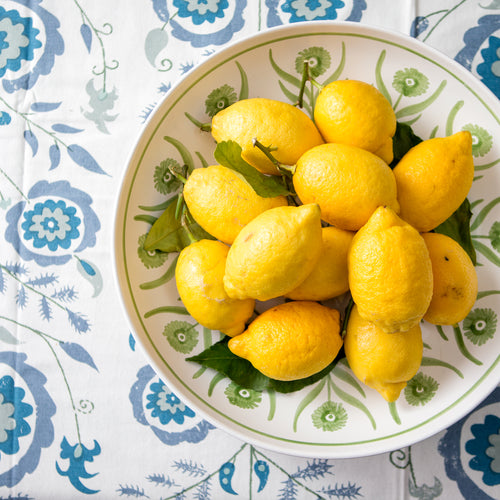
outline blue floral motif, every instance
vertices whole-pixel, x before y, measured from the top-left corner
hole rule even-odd
[[[0,353],[0,364],[7,365],[15,374],[3,376],[0,380],[0,459],[4,464],[3,455],[12,455],[6,462],[13,465],[0,475],[0,486],[12,487],[18,484],[26,474],[32,473],[38,466],[42,449],[50,446],[54,439],[54,429],[51,419],[56,409],[53,401],[45,389],[46,378],[41,372],[26,363],[27,356],[23,353],[4,351]],[[30,392],[34,404],[33,406],[25,401],[26,389]]]
[[[100,228],[99,219],[91,207],[92,199],[89,195],[73,187],[66,181],[59,181],[52,183],[45,181],[40,181],[31,188],[28,194],[30,202],[22,201],[13,206],[7,213],[6,218],[9,224],[6,230],[5,239],[12,244],[15,249],[24,260],[34,260],[40,265],[45,266],[53,264],[61,265],[71,259],[72,255],[96,244],[96,233]],[[41,200],[31,206],[31,201]]]
[[[344,2],[340,0],[286,0],[282,7],[283,12],[291,13],[290,23],[316,20],[332,20],[337,18],[337,9],[341,9],[345,6]]]
[[[497,442],[500,430],[500,419],[495,415],[498,415],[498,406],[500,402],[500,387],[497,387],[482,403],[469,414],[447,429],[438,446],[438,451],[444,459],[446,474],[451,480],[456,481],[458,487],[464,498],[474,498],[474,500],[493,500],[486,490],[491,485],[497,486],[500,482],[500,473],[496,467],[499,462],[493,463],[493,454],[497,453],[494,459],[498,460],[499,446]],[[483,470],[483,485],[475,478],[469,477],[467,463],[472,470]],[[471,421],[478,410],[483,410],[481,414],[487,412],[482,424],[477,424],[477,419],[471,426]],[[474,435],[474,439],[469,439],[465,444],[465,450],[462,450],[463,442],[462,435],[470,432]],[[491,405],[491,411],[487,411]]]
[[[33,26],[35,17],[21,17],[17,11],[13,10],[6,12],[4,9],[0,10],[0,77],[4,76],[6,69],[18,72],[26,66],[21,64],[24,59],[33,63],[26,65],[27,72],[13,79],[4,78],[2,84],[5,90],[10,93],[14,92],[20,89],[29,89],[33,87],[40,76],[49,74],[52,69],[56,57],[64,52],[64,42],[58,31],[60,24],[56,17],[40,6],[41,0],[12,0],[32,11],[43,25],[43,30]],[[13,54],[16,46],[19,53]],[[3,57],[9,58],[2,64]],[[7,42],[11,48],[5,47]],[[43,46],[39,39],[44,40]],[[21,25],[24,31],[19,31]],[[8,33],[2,36],[2,32]]]
[[[480,51],[484,61],[477,66],[477,71],[484,84],[489,87],[498,98],[500,98],[500,38],[493,36],[489,37],[489,46]]]
[[[81,483],[81,478],[87,479],[96,476],[98,473],[88,473],[85,468],[86,462],[93,462],[94,457],[101,453],[101,448],[98,442],[94,439],[94,445],[92,449],[86,447],[80,443],[73,445],[69,444],[65,436],[61,444],[61,449],[60,458],[69,460],[68,470],[64,471],[56,461],[56,471],[62,476],[67,476],[71,484],[78,490],[86,494],[94,494],[100,491],[90,489]]]
[[[199,25],[205,22],[214,23],[217,18],[223,18],[225,14],[225,10],[229,7],[228,0],[174,0],[173,5],[179,9],[177,14],[179,17],[188,18],[190,17],[195,25]]]
[[[162,382],[157,379],[153,382],[156,376],[155,371],[147,364],[138,371],[136,381],[130,390],[129,397],[133,410],[134,417],[140,424],[150,427],[152,431],[164,444],[175,445],[185,442],[196,443],[205,439],[209,431],[214,428],[210,423],[200,418],[188,407],[183,404]],[[145,400],[149,401],[145,406]],[[163,428],[168,426],[170,430]]]
[[[227,0],[174,0],[174,5],[178,7],[178,16],[174,19],[172,16],[169,21],[172,28],[171,35],[180,40],[188,42],[194,47],[204,47],[208,45],[222,45],[230,41],[234,34],[242,29],[244,25],[243,12],[247,4],[247,0],[233,0],[232,5],[233,12],[230,16],[226,11],[228,4]],[[213,32],[203,34],[198,32],[193,31],[189,28],[182,26],[182,21],[178,23],[177,19],[185,19],[190,18],[193,24],[198,25],[204,22],[214,23],[215,28]],[[162,17],[166,16],[166,5],[162,12]],[[158,5],[155,5],[155,10],[159,17]],[[222,17],[221,22],[217,19]]]
[[[266,0],[266,6],[268,7],[267,26],[271,27],[288,23],[315,20],[333,20],[339,18],[348,21],[360,22],[363,12],[367,7],[366,0],[353,0],[350,12],[340,12],[345,6],[345,1],[339,0]],[[280,12],[290,14],[289,19],[284,19]]]
[[[14,10],[7,11],[0,5],[0,78],[8,71],[18,71],[21,67],[23,61],[30,61],[34,59],[34,53],[35,49],[40,48],[43,44],[36,38],[40,31],[33,27],[33,22],[32,18],[26,17],[21,17],[18,11]]]
[[[474,457],[469,461],[470,468],[483,472],[483,482],[489,486],[500,485],[500,418],[495,415],[486,415],[484,423],[480,424],[475,424],[471,426],[471,431],[475,438],[466,442],[465,447],[466,451]]]
[[[19,451],[19,438],[27,435],[31,432],[31,428],[25,418],[33,413],[33,409],[31,405],[23,402],[25,392],[23,388],[14,386],[14,380],[9,374],[0,379],[0,452],[4,454],[13,455]]]
[[[11,120],[11,116],[8,112],[4,111],[3,110],[0,114],[0,125],[6,125],[10,124]]]
[[[479,52],[480,48],[484,46],[486,41],[489,39],[490,43],[489,47],[481,51],[481,55],[484,59],[484,62],[480,62],[477,67],[478,74],[482,77],[483,81],[497,97],[500,97],[500,77],[497,69],[500,63],[496,62],[499,58],[495,50],[496,44],[497,38],[492,35],[500,29],[500,14],[482,16],[477,22],[477,25],[466,31],[463,38],[465,44],[455,57],[456,61],[463,65],[466,69],[471,70],[473,61],[476,56]]]
[[[46,246],[52,251],[56,251],[60,247],[67,250],[71,245],[73,239],[77,239],[80,235],[78,228],[81,222],[80,218],[75,216],[76,210],[75,206],[67,206],[64,200],[60,200],[56,201],[49,199],[42,203],[37,203],[33,210],[24,212],[23,216],[25,220],[21,226],[24,231],[24,240],[33,240],[33,246],[36,248],[42,248]]]
[[[158,382],[155,382],[150,385],[151,393],[147,395],[147,399],[150,401],[146,406],[146,408],[151,409],[151,416],[158,418],[163,425],[167,424],[172,420],[179,424],[183,424],[185,417],[194,417],[195,413],[188,407],[172,392],[168,388],[160,379]]]

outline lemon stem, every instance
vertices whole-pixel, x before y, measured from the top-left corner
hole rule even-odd
[[[178,180],[183,184],[185,184],[187,181],[187,177],[184,175],[183,175],[174,168],[170,166],[168,166],[168,169],[171,174]]]
[[[205,132],[211,132],[212,127],[211,123],[204,123],[200,121],[187,112],[185,112],[185,116],[195,125],[201,130]]]
[[[301,82],[300,86],[299,93],[296,105],[301,108],[303,107],[303,99],[307,82],[310,82],[312,86],[316,87],[321,91],[325,86],[321,84],[311,76],[309,69],[309,62],[304,60],[304,63]]]
[[[347,327],[351,312],[354,305],[354,301],[353,300],[351,296],[345,310],[344,317],[342,324],[341,335],[342,339],[344,338],[347,332]]]
[[[301,108],[303,107],[303,98],[306,84],[310,77],[309,72],[309,65],[308,61],[304,61],[303,71],[302,74],[302,78],[299,93],[296,105]]]
[[[296,165],[286,165],[281,163],[272,155],[272,151],[276,151],[277,149],[276,147],[268,146],[264,146],[257,138],[253,138],[252,141],[253,146],[256,147],[263,152],[266,156],[273,164],[277,168],[285,173],[292,175],[295,173]]]
[[[181,216],[181,223],[182,225],[185,229],[190,243],[194,243],[198,241],[198,240],[192,233],[189,227],[188,222],[188,216],[186,208],[184,207]]]

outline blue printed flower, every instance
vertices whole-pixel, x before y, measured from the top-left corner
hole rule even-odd
[[[18,484],[26,474],[32,473],[38,466],[42,448],[46,448],[52,444],[54,437],[54,430],[51,419],[55,412],[55,406],[44,386],[46,379],[42,373],[25,362],[27,358],[25,354],[3,350],[0,354],[0,364],[8,367],[10,373],[3,376],[0,380],[0,460],[3,465],[3,471],[0,475],[0,487],[12,487]]]
[[[5,111],[2,111],[0,114],[0,126],[2,125],[6,125],[10,124],[11,120],[11,115]]]
[[[209,431],[214,428],[210,423],[200,418],[188,407],[181,402],[176,395],[169,390],[164,383],[157,379],[154,371],[150,366],[146,365],[138,371],[136,381],[132,387],[129,395],[129,399],[132,405],[134,417],[140,424],[150,427],[152,431],[164,444],[175,445],[185,442],[197,443],[201,441],[207,437]]]
[[[229,7],[228,0],[174,0],[173,5],[178,8],[177,16],[184,18],[188,18],[190,17],[195,25],[199,25],[207,21],[210,23],[214,23],[217,18],[223,18],[225,14],[225,10]]]
[[[477,71],[484,83],[500,98],[500,38],[493,36],[489,37],[489,46],[480,51],[483,58],[483,62],[477,66]]]
[[[339,19],[347,21],[360,22],[363,12],[367,7],[366,0],[353,0],[346,4],[351,5],[350,9],[344,7],[346,2],[338,0],[266,0],[266,6],[268,7],[267,22],[268,27],[306,20],[328,20]],[[291,17],[286,15],[291,13]]]
[[[337,18],[337,9],[342,9],[345,5],[342,0],[286,0],[281,9],[285,12],[291,14],[290,21],[291,23],[304,21],[321,20],[332,20]]]
[[[23,215],[25,221],[20,225],[24,231],[24,240],[33,240],[33,246],[36,248],[42,248],[46,246],[52,251],[56,251],[60,247],[67,249],[71,246],[72,240],[76,239],[81,235],[77,228],[81,223],[81,219],[76,216],[76,208],[73,206],[67,206],[64,200],[60,200],[56,201],[49,199],[44,202],[36,204],[33,210],[26,211]]]
[[[64,42],[58,31],[60,24],[58,20],[44,8],[40,6],[41,0],[15,0],[24,7],[21,12],[33,11],[33,16],[21,16],[17,10],[6,11],[4,8],[0,8],[0,78],[4,77],[2,83],[5,90],[10,93],[14,92],[20,89],[29,89],[33,87],[41,75],[47,75],[52,69],[56,55],[64,53]],[[12,79],[7,78],[7,71],[23,74]],[[35,27],[34,22],[40,23]],[[29,60],[29,64],[22,63]]]
[[[247,4],[247,0],[232,0],[230,10],[228,0],[174,0],[174,6],[178,9],[176,18],[170,17],[169,22],[172,29],[171,35],[180,40],[188,42],[194,47],[204,47],[210,45],[222,45],[230,41],[234,34],[242,29],[244,25],[243,11]],[[197,30],[192,30],[192,25],[199,25],[206,22],[214,25],[209,32],[201,33]],[[154,9],[160,18],[165,18],[165,9],[160,10]]]
[[[82,478],[86,479],[94,477],[98,473],[88,473],[85,468],[86,462],[93,462],[94,457],[101,453],[101,448],[98,442],[94,440],[93,449],[88,448],[79,442],[72,446],[64,436],[61,445],[61,449],[60,458],[69,460],[69,464],[67,470],[63,470],[56,461],[56,471],[62,476],[67,476],[71,484],[78,490],[86,494],[95,494],[101,490],[90,489],[81,482]]]
[[[14,380],[9,374],[0,379],[0,453],[5,454],[12,455],[18,452],[20,448],[18,439],[31,433],[31,428],[25,418],[33,413],[33,407],[23,401],[25,394],[24,388],[14,386]]]
[[[150,385],[151,393],[147,395],[147,399],[150,401],[146,406],[146,408],[151,409],[151,415],[159,419],[162,424],[166,424],[173,420],[179,424],[183,424],[185,417],[194,417],[195,413],[188,407],[172,392],[168,388],[160,379],[158,382],[155,382]]]
[[[471,70],[473,62],[479,59],[477,67],[477,72],[483,81],[496,96],[500,98],[500,55],[497,50],[500,48],[500,38],[493,36],[500,28],[500,14],[482,16],[478,19],[476,25],[466,31],[462,38],[465,44],[455,57],[456,61],[463,65],[466,69]],[[475,57],[480,53],[480,57]]]
[[[439,443],[438,450],[443,457],[447,476],[456,483],[464,498],[474,498],[474,500],[489,500],[497,497],[498,489],[500,482],[500,416],[500,387],[497,387],[481,404],[470,413],[455,424],[449,427]],[[472,471],[482,471],[481,477]]]
[[[45,181],[39,181],[30,190],[28,194],[29,203],[22,201],[13,206],[7,213],[6,218],[9,224],[5,234],[5,239],[12,244],[15,249],[24,260],[34,260],[40,265],[44,266],[54,264],[58,265],[66,263],[72,255],[96,244],[96,233],[100,228],[100,222],[91,207],[92,199],[89,195],[73,187],[66,181],[59,181],[52,183]]]
[[[14,10],[7,11],[0,5],[0,78],[8,71],[18,71],[21,67],[23,61],[32,61],[34,58],[34,51],[42,46],[42,43],[36,38],[40,31],[33,27],[33,20],[29,17],[21,17],[18,11]]]
[[[500,485],[500,418],[495,415],[485,415],[484,423],[471,425],[471,432],[475,438],[467,441],[465,445],[465,450],[473,456],[469,463],[470,467],[483,473],[483,482],[489,486]]]

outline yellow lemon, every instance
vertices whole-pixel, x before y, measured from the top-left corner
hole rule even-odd
[[[431,302],[423,318],[433,324],[444,325],[452,325],[463,320],[471,310],[477,298],[478,282],[476,271],[470,257],[456,241],[445,235],[437,233],[423,233],[423,237],[428,249],[432,264],[433,276],[433,293]]]
[[[374,154],[354,146],[342,144],[324,144],[310,149],[299,158],[293,178],[293,182],[297,195],[303,203],[318,203],[321,209],[323,220],[339,228],[352,231],[357,230],[366,223],[376,208],[381,205],[389,206],[397,212],[399,208],[397,197],[396,182],[392,171],[386,163]]]
[[[257,148],[253,146],[252,140],[256,138],[265,146],[271,146],[276,149],[271,152],[278,162],[287,165],[295,165],[299,157],[307,150],[324,142],[313,121],[303,111],[288,103],[265,98],[251,98],[238,101],[215,115],[212,120],[212,135],[217,142],[232,140],[238,143],[242,149],[242,157],[259,171],[270,174],[279,174],[274,164]]]
[[[407,331],[417,324],[426,312],[431,301],[433,286],[432,266],[428,251],[423,238],[414,228],[397,216],[390,208],[379,207],[374,213],[365,226],[357,232],[353,239],[348,256],[349,283],[352,296],[362,317],[377,324],[383,330],[389,332]]]
[[[354,305],[349,318],[344,343],[345,355],[350,367],[357,378],[368,386],[376,390],[389,402],[396,401],[409,380],[417,373],[422,362],[423,348],[422,334],[419,323],[406,332],[387,333],[379,328],[373,323],[363,318],[359,313],[358,309]]]
[[[353,145],[371,152],[382,158],[387,163],[392,162],[393,158],[392,138],[396,130],[396,117],[391,105],[381,92],[372,85],[358,80],[340,80],[329,83],[321,90],[316,101],[314,112],[314,118],[317,126],[326,142]]]
[[[233,353],[250,361],[255,368],[272,379],[288,381],[305,378],[319,372],[333,361],[342,346],[342,340],[339,333],[340,329],[339,312],[314,302],[304,301],[297,301],[282,304],[269,309],[253,320],[246,331],[230,340],[228,346]]]
[[[229,298],[223,287],[223,278],[228,250],[228,246],[221,242],[213,240],[201,240],[186,247],[180,252],[175,271],[176,284],[182,302],[192,317],[202,325],[210,329],[218,330],[230,336],[237,335],[244,331],[246,322],[253,314],[255,301],[251,299],[239,300]]]
[[[472,141],[470,132],[462,131],[448,137],[425,140],[415,146],[407,152],[394,169],[394,174],[396,178],[401,217],[421,232],[430,231],[446,220],[459,207],[466,197],[472,185],[474,173],[474,167],[472,153]]]
[[[348,291],[347,253],[354,235],[353,232],[343,230],[332,226],[322,228],[322,251],[317,263],[313,270],[308,276],[300,285],[290,292],[285,296],[294,300],[308,300],[317,301],[326,300],[330,298],[336,297]]]
[[[283,196],[265,198],[258,195],[242,175],[230,169],[220,165],[215,165],[205,168],[195,169],[188,178],[183,190],[184,198],[191,214],[199,225],[214,237],[226,243],[231,244],[241,229],[249,222],[259,214],[270,208],[287,205],[287,199]]]
[[[224,278],[224,285],[228,295],[236,299],[253,298],[263,301],[283,295],[289,292],[305,280],[315,266],[321,252],[322,237],[320,211],[316,204],[280,207],[270,209],[257,216],[240,231],[229,251]]]

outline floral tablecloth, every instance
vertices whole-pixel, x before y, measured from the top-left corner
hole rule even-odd
[[[500,98],[500,0],[229,0],[139,0],[131,1],[65,0],[0,0],[0,499],[139,498],[218,499],[222,498],[331,499],[500,499],[500,386],[470,414],[439,434],[404,449],[366,458],[334,460],[292,457],[260,449],[220,431],[180,401],[149,365],[129,329],[118,298],[112,267],[113,208],[128,156],[147,118],[171,87],[189,70],[228,44],[256,32],[283,24],[316,20],[346,20],[391,28],[420,39],[461,63]],[[494,336],[498,317],[492,312],[477,318],[477,327]],[[490,260],[500,265],[498,227],[491,232]]]

